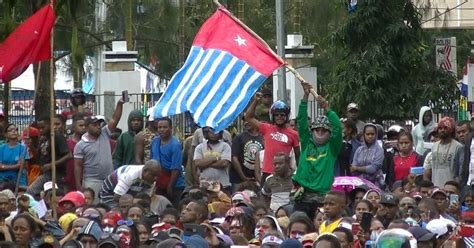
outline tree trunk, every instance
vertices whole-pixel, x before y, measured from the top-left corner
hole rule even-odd
[[[36,122],[39,118],[46,117],[50,117],[50,83],[49,79],[50,71],[50,61],[43,61],[40,70],[40,76],[38,82],[39,86],[37,88],[35,84],[36,89],[35,94],[35,100],[34,105]],[[36,74],[38,65],[36,63],[34,66],[34,71]],[[36,77],[38,75],[35,75],[35,79]]]

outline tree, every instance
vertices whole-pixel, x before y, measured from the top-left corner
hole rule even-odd
[[[423,32],[420,21],[421,15],[410,0],[394,0],[388,1],[366,0],[359,3],[357,9],[337,31],[333,37],[333,52],[338,53],[343,57],[337,64],[332,73],[333,83],[326,85],[334,107],[341,113],[345,112],[345,106],[350,102],[356,102],[360,105],[363,116],[378,119],[410,119],[416,115],[420,106],[429,104],[437,110],[448,110],[453,108],[452,104],[458,96],[455,78],[450,74],[440,70],[426,60],[431,51],[423,38]]]

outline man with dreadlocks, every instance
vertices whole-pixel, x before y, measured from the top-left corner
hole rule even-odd
[[[431,159],[427,158],[425,159],[424,170],[424,178],[427,180],[431,180],[436,187],[443,188],[446,182],[454,179],[459,181],[460,170],[464,160],[464,154],[463,145],[454,139],[455,135],[455,123],[453,118],[449,117],[443,117],[438,124],[438,133],[440,140],[433,144],[431,156]]]

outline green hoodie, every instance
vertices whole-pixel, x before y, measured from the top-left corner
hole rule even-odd
[[[293,180],[306,189],[321,194],[325,194],[329,192],[334,181],[334,165],[342,145],[342,126],[338,116],[334,111],[330,110],[326,113],[326,115],[330,123],[331,131],[331,135],[328,141],[324,144],[319,146],[315,144],[308,126],[308,115],[307,113],[308,105],[307,101],[301,101],[297,118],[298,132],[301,144],[301,148],[302,152],[296,173],[293,177]]]
[[[115,168],[119,167],[123,165],[127,165],[134,164],[135,158],[135,150],[134,137],[138,132],[131,130],[131,123],[132,119],[137,118],[143,119],[143,112],[137,109],[130,112],[128,119],[128,131],[121,134],[118,139],[113,155],[113,161]],[[143,129],[143,120],[142,125],[139,131]]]

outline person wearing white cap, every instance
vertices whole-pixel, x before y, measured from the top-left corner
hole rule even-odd
[[[431,232],[435,234],[436,236],[438,247],[442,247],[442,243],[443,245],[448,239],[453,230],[454,226],[449,222],[444,219],[433,219],[427,224],[426,229]]]
[[[86,123],[87,132],[83,135],[81,139],[77,144],[74,150],[75,172],[76,189],[82,192],[84,188],[89,187],[93,189],[96,195],[98,195],[104,179],[112,173],[114,169],[112,159],[110,142],[110,138],[113,132],[114,133],[121,118],[124,100],[120,99],[117,103],[115,110],[107,125],[103,126],[102,123],[105,120],[97,116],[93,116],[86,118]]]
[[[347,118],[350,119],[356,123],[357,130],[358,134],[361,134],[363,132],[364,126],[367,124],[359,119],[360,110],[359,107],[356,103],[352,102],[353,103],[349,103],[347,107]]]

